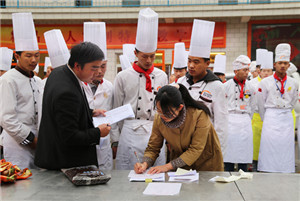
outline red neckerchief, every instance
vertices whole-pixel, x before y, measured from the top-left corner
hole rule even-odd
[[[139,73],[143,73],[145,75],[146,79],[146,90],[150,92],[152,92],[152,88],[150,76],[149,76],[152,72],[154,69],[154,65],[150,66],[152,67],[150,68],[146,71],[144,70],[135,63],[133,63],[133,69],[137,72]]]
[[[245,80],[242,82],[240,82],[235,76],[234,79],[241,87],[240,94],[240,99],[243,99],[244,95],[244,91],[245,81],[247,80]]]
[[[280,92],[282,94],[284,94],[285,90],[284,89],[284,83],[287,79],[287,75],[284,75],[286,76],[282,79],[278,77],[276,73],[274,73],[274,78],[280,82],[281,83],[281,87]]]

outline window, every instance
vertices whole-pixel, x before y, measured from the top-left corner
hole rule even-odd
[[[266,3],[270,3],[270,0],[251,0],[251,4],[255,4]]]
[[[122,6],[126,7],[126,6],[130,7],[128,6],[133,7],[135,7],[133,6],[138,7],[140,6],[140,0],[122,0]]]
[[[92,5],[92,0],[75,0],[75,6],[78,7],[91,7]]]
[[[227,5],[238,4],[238,0],[218,0],[220,6],[221,5]]]

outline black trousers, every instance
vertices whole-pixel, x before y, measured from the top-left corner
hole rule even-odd
[[[234,163],[226,163],[228,162],[224,163],[224,170],[227,171],[234,171]],[[238,164],[238,170],[241,169],[245,172],[249,171],[247,169],[247,165],[249,164],[239,163]]]

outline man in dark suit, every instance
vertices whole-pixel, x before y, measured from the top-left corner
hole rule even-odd
[[[81,81],[90,83],[97,74],[102,62],[104,55],[98,46],[92,43],[84,42],[74,46],[71,50],[71,55],[68,64],[54,69],[47,80],[44,92],[42,108],[42,116],[40,126],[36,153],[35,158],[35,164],[41,168],[57,170],[63,168],[67,168],[90,165],[98,165],[96,151],[96,145],[99,144],[100,136],[104,137],[110,132],[110,125],[103,124],[95,128],[92,120],[92,116],[104,115],[104,111],[99,109],[95,110],[90,109],[83,90]]]

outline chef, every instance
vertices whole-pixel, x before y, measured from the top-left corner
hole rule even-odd
[[[226,57],[225,55],[217,54],[215,57],[214,67],[213,72],[215,75],[219,77],[223,84],[224,83],[226,82],[225,74],[226,70]]]
[[[210,110],[211,114],[211,119],[220,141],[223,157],[226,149],[228,111],[227,106],[227,102],[225,98],[225,93],[223,84],[217,76],[213,74],[213,72],[207,69],[210,63],[210,54],[214,30],[214,22],[199,20],[195,19],[194,21],[189,52],[188,61],[188,73],[183,77],[178,80],[178,82],[184,85],[189,91],[192,97],[196,100],[204,102]]]
[[[255,102],[254,94],[255,90],[254,89],[247,79],[249,71],[249,68],[251,61],[246,55],[241,55],[237,57],[233,63],[233,69],[235,74],[234,78],[228,81],[224,84],[228,106],[229,115],[228,118],[228,136],[225,156],[224,157],[225,171],[234,171],[234,164],[238,162],[238,169],[242,169],[243,171],[247,171],[247,164],[252,163],[253,153],[253,136],[251,124],[251,119],[253,115],[256,103]]]
[[[174,48],[174,60],[172,72],[174,72],[175,73],[171,73],[175,75],[175,84],[179,78],[185,76],[185,75],[187,71],[187,64],[188,54],[185,48],[185,44],[182,42],[180,43],[175,43]]]
[[[40,56],[33,19],[31,13],[13,13],[12,17],[15,47],[16,52],[15,56],[18,61],[17,66],[3,75],[0,82],[0,123],[3,128],[3,137],[4,159],[21,168],[35,168],[33,162],[37,137],[38,108],[39,86],[40,85],[39,81],[33,72],[40,59]]]
[[[258,162],[258,170],[268,172],[277,172],[290,173],[295,172],[295,156],[294,133],[293,118],[291,112],[295,105],[298,98],[298,83],[292,78],[288,76],[286,72],[290,65],[291,48],[289,44],[281,43],[275,48],[275,74],[264,79],[259,83],[257,96],[259,112],[263,122]]]
[[[111,110],[113,105],[113,87],[112,83],[104,78],[107,68],[107,56],[106,33],[106,26],[105,22],[84,22],[84,41],[91,42],[95,44],[102,50],[104,54],[104,58],[102,63],[100,67],[98,75],[93,79],[92,83],[83,83],[85,93],[90,107],[92,109],[103,109],[107,111]],[[109,134],[105,137],[100,137],[100,144],[96,146],[97,156],[99,168],[102,170],[112,170],[113,166],[113,159],[111,145],[111,135]],[[112,127],[110,133],[112,133],[114,129],[117,129],[116,125],[111,125]]]
[[[113,148],[115,152],[117,147],[116,165],[116,169],[131,169],[137,161],[136,152],[138,157],[142,159],[145,150],[150,137],[155,112],[153,104],[156,92],[160,88],[168,83],[167,76],[162,70],[155,68],[153,64],[155,57],[155,53],[157,49],[158,29],[158,14],[150,8],[147,8],[140,10],[139,15],[136,40],[135,54],[138,60],[133,63],[132,67],[118,73],[115,79],[114,86],[114,108],[127,104],[130,104],[135,115],[135,119],[128,119],[119,124],[119,129],[121,134],[116,135],[112,137],[113,141]],[[164,146],[160,151],[160,156],[156,162],[157,165],[161,165],[166,164]]]

